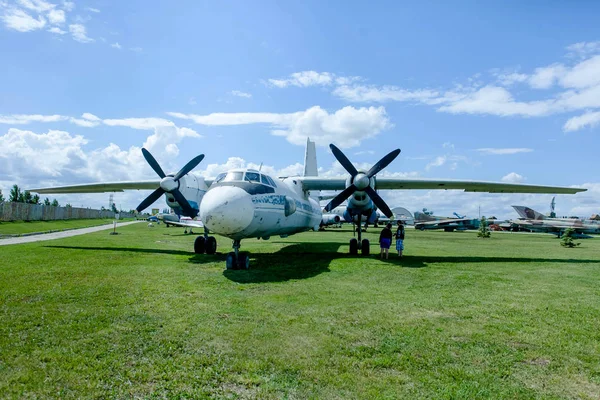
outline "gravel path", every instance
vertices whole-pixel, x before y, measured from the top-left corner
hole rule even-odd
[[[103,225],[94,227],[84,228],[51,233],[34,235],[17,237],[4,239],[0,239],[0,246],[4,245],[19,244],[41,241],[51,240],[64,238],[79,235],[111,229],[113,228],[113,224]],[[130,221],[130,222],[117,223],[117,228],[123,226],[124,226],[144,221]]]

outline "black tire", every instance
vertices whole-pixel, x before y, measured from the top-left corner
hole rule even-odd
[[[206,253],[209,254],[216,254],[217,244],[215,237],[211,236],[209,236],[206,240]]]
[[[368,239],[363,239],[361,243],[361,254],[364,256],[368,256],[370,253],[370,243]]]
[[[231,252],[227,254],[226,261],[226,269],[231,270],[236,269],[237,266],[235,254],[234,252]]]
[[[452,228],[444,228],[444,231],[447,232],[452,232],[455,230]]]
[[[422,231],[424,231],[425,230],[425,226],[422,225],[418,228]]]
[[[246,253],[239,253],[238,260],[238,268],[244,270],[248,270],[250,265],[250,259],[248,254]]]
[[[205,243],[206,245],[205,240],[203,236],[199,236],[195,239],[194,246],[194,250],[196,254],[202,254],[205,252],[206,248]]]
[[[349,253],[352,255],[357,255],[358,253],[358,242],[356,238],[352,238],[350,241],[349,248]]]

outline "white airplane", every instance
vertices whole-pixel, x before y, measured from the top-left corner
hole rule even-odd
[[[382,189],[462,189],[469,192],[522,193],[554,193],[573,194],[587,189],[474,181],[432,180],[418,180],[394,178],[376,178],[376,174],[392,162],[400,154],[400,148],[392,151],[375,164],[369,171],[359,171],[335,145],[330,145],[333,154],[349,174],[348,178],[321,178],[317,176],[315,144],[308,139],[306,152],[304,176],[290,177],[274,179],[268,175],[254,169],[234,169],[219,175],[214,179],[204,179],[187,174],[203,159],[203,155],[197,156],[176,174],[166,175],[152,156],[143,148],[144,157],[162,179],[155,181],[99,183],[29,190],[38,193],[83,193],[113,191],[128,189],[157,189],[138,206],[138,211],[145,209],[164,194],[170,207],[185,216],[194,217],[199,214],[205,228],[233,240],[233,251],[227,255],[226,264],[227,269],[249,268],[250,260],[247,253],[240,252],[241,240],[249,238],[268,239],[276,234],[283,237],[312,229],[317,231],[322,220],[323,212],[317,200],[311,197],[311,191],[332,190],[341,190],[323,210],[327,213],[348,199],[346,210],[353,221],[359,222],[364,215],[368,220],[376,217],[378,208],[390,219],[393,213],[375,190]],[[195,253],[215,254],[216,240],[206,234],[197,237],[194,245]],[[360,229],[357,238],[350,239],[350,254],[357,254],[359,246],[363,255],[369,255],[370,244],[367,239],[361,240]]]

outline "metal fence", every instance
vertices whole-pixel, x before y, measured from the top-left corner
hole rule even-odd
[[[0,202],[0,221],[33,221],[42,220],[46,221],[51,220],[84,219],[109,218],[114,218],[115,213],[109,210],[98,210],[86,208],[68,207],[60,207],[22,203],[12,202]],[[128,213],[121,213],[120,218],[133,218],[135,215]]]

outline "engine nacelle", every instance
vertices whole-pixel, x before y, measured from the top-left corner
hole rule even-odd
[[[179,190],[185,197],[191,206],[197,210],[198,210],[203,197],[208,189],[203,177],[197,177],[191,174],[189,174],[179,179]],[[167,205],[173,209],[177,215],[181,215],[182,211],[178,203],[170,192],[165,194]]]
[[[322,217],[321,226],[324,226],[336,224],[340,223],[341,220],[339,215],[333,214],[323,214]]]

